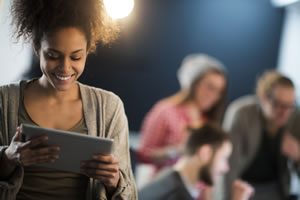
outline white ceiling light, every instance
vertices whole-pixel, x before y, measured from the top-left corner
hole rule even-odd
[[[287,6],[294,3],[298,2],[300,0],[272,0],[272,3],[276,6],[281,6],[279,7],[283,6]]]
[[[104,0],[104,4],[107,11],[110,16],[115,19],[118,19],[126,17],[130,14],[134,7],[134,0]]]

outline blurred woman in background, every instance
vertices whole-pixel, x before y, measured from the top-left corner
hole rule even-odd
[[[173,165],[181,154],[183,144],[188,133],[187,128],[196,128],[208,121],[220,125],[223,115],[227,89],[227,80],[223,64],[214,58],[204,54],[193,54],[185,57],[178,71],[178,77],[181,88],[181,90],[172,96],[163,99],[156,103],[146,116],[143,122],[141,130],[140,145],[138,151],[139,161],[154,164],[156,172],[164,167]]]

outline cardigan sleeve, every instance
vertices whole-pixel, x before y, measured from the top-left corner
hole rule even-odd
[[[0,199],[11,200],[15,200],[16,198],[16,196],[21,187],[23,179],[24,171],[23,172],[23,167],[19,166],[18,166],[10,176],[7,180],[0,180]],[[0,148],[0,153],[1,155],[4,153],[4,149],[5,149],[2,145]],[[1,160],[1,156],[0,158]]]
[[[17,110],[18,92],[19,92],[18,87],[13,87],[12,89],[6,86],[2,86],[0,89],[0,162],[4,152],[10,142],[10,138],[8,124],[16,124],[15,118],[16,118],[15,114],[15,110]],[[7,180],[0,180],[0,199],[10,200],[14,200],[22,184],[24,171],[22,167],[18,166],[14,171]],[[13,129],[12,125],[9,126]],[[9,120],[9,115],[11,120]]]
[[[119,182],[114,194],[113,193],[112,199],[122,199],[126,200],[130,199],[134,200],[137,199],[137,195],[135,183],[133,175],[130,161],[129,146],[128,132],[129,132],[128,128],[128,124],[124,109],[123,104],[119,98],[115,98],[116,102],[109,105],[109,109],[113,109],[113,111],[110,111],[111,115],[109,113],[109,119],[106,119],[105,128],[105,135],[110,138],[114,139],[114,143],[113,154],[118,158],[119,162],[119,169],[120,177]],[[99,187],[98,185],[99,190],[98,199],[107,199],[105,190],[103,185],[98,181]]]

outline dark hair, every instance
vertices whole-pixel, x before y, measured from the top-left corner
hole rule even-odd
[[[203,79],[207,74],[212,73],[218,74],[224,77],[225,81],[225,87],[220,98],[210,109],[205,112],[204,111],[204,116],[207,117],[208,121],[221,125],[222,122],[225,109],[225,104],[226,106],[228,88],[227,77],[224,71],[223,71],[216,69],[212,68],[199,75],[191,85],[190,88],[188,95],[184,101],[187,101],[194,98],[196,94],[196,88],[199,82],[203,80]]]
[[[274,70],[269,70],[271,71],[265,71],[262,75],[257,81],[256,94],[259,98],[262,98],[264,96],[270,96],[274,88],[278,86],[282,86],[287,87],[294,88],[294,84],[293,83],[289,78]]]
[[[41,40],[44,35],[55,31],[60,28],[69,27],[75,27],[80,29],[85,34],[87,41],[87,49],[91,52],[95,52],[97,43],[100,40],[103,44],[107,44],[116,38],[119,29],[114,25],[112,20],[107,15],[102,0],[14,0],[11,7],[13,18],[12,22],[16,28],[15,33],[16,39],[19,39],[22,35],[26,41],[31,40],[34,48],[36,52],[40,50],[40,46]]]
[[[224,132],[220,127],[215,125],[211,123],[207,123],[197,129],[190,129],[190,135],[189,135],[185,144],[185,148],[184,151],[186,155],[194,155],[201,146],[206,145],[211,145],[214,151],[215,151],[225,143],[223,142],[230,141],[229,135]]]

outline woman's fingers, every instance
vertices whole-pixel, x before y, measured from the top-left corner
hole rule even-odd
[[[106,175],[110,173],[117,173],[119,169],[118,166],[118,160],[112,155],[111,155],[98,154],[93,156],[93,160],[88,161],[84,162],[81,163],[81,169],[86,173],[91,174]]]
[[[58,151],[59,151],[59,147],[55,146],[53,147],[45,147],[37,149],[28,149],[22,152],[21,154],[21,158],[36,158],[46,156],[53,155],[57,155]]]
[[[19,148],[20,150],[30,148],[34,148],[39,146],[42,145],[48,140],[48,136],[41,136],[33,138],[32,138],[27,141],[20,144]]]
[[[119,166],[118,161],[112,154],[108,155],[100,154],[98,154],[93,156],[92,160],[84,162],[81,163],[81,172],[85,173],[88,176],[92,178],[97,179],[103,182],[106,186],[111,187],[116,187],[117,184],[119,180]]]
[[[98,161],[106,163],[118,163],[118,161],[113,155],[109,154],[95,154],[97,155],[93,155],[92,159],[96,161]]]
[[[18,127],[16,132],[12,139],[11,143],[5,152],[9,163],[10,161],[14,166],[18,165],[22,165],[27,166],[36,164],[54,162],[58,157],[57,152],[61,149],[57,146],[45,146],[47,139],[48,141],[48,136],[41,136],[33,138],[31,138],[24,142],[21,141],[21,137],[20,128]]]
[[[58,155],[54,154],[52,155],[44,155],[36,157],[27,157],[23,159],[22,160],[22,164],[25,166],[36,165],[34,164],[50,163],[55,162],[59,157]]]
[[[103,176],[114,177],[114,174],[118,172],[119,170],[118,171],[118,166],[102,166],[98,168],[93,168],[89,166],[91,165],[86,165],[81,167],[82,171],[83,171],[87,174],[92,175],[99,175]]]
[[[22,165],[26,166],[36,164],[46,163],[53,162],[59,158],[59,157],[57,154],[59,150],[59,147],[55,146],[53,147],[46,147],[35,149],[26,149],[20,153],[20,155],[19,162],[23,164]]]
[[[17,127],[17,130],[15,134],[12,139],[12,142],[20,142],[21,140],[21,136],[20,127]]]
[[[89,169],[93,169],[104,170],[113,172],[117,172],[118,170],[118,164],[116,163],[106,163],[94,161],[89,161],[87,162],[83,162],[81,166],[82,168]]]

